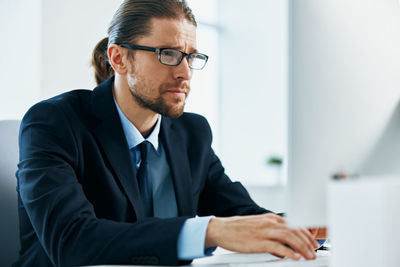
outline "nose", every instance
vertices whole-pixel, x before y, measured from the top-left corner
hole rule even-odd
[[[176,79],[187,80],[191,80],[193,71],[191,71],[193,70],[189,67],[188,62],[186,55],[182,60],[180,64],[174,67],[174,78]]]

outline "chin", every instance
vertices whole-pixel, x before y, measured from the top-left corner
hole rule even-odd
[[[165,116],[173,119],[178,118],[183,114],[183,113],[184,112],[177,114],[169,114]]]
[[[166,110],[165,114],[162,115],[172,118],[177,118],[181,116],[183,114],[184,110],[184,105],[177,107],[173,107]]]
[[[183,113],[183,110],[179,111],[171,112],[168,112],[168,114],[166,114],[166,116],[172,118],[176,118],[180,117]]]

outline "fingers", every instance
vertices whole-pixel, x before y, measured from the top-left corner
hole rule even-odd
[[[214,242],[216,245],[229,250],[244,253],[260,253],[267,252],[280,257],[286,257],[295,260],[299,260],[302,256],[306,259],[315,259],[315,241],[309,230],[303,229],[294,229],[290,228],[285,224],[285,220],[281,216],[271,213],[266,214],[247,216],[240,216],[224,218],[213,218],[208,225],[206,237],[206,244]]]
[[[281,244],[280,248],[286,251],[292,251],[290,256],[284,255],[293,259],[297,258],[293,253],[298,253],[296,254],[301,255],[306,259],[316,259],[315,250],[319,245],[307,229],[292,229],[285,225],[285,221],[283,217],[280,216],[273,213],[269,213],[264,216],[265,221],[269,223],[264,226],[267,231],[267,239],[271,238],[271,239],[275,241],[279,241]],[[291,247],[289,248],[283,244],[287,244]],[[271,220],[276,223],[271,224]]]
[[[308,232],[310,231],[306,229],[300,229],[303,234],[305,238],[307,238],[310,243],[312,244],[312,248],[315,250],[316,249],[319,247],[319,243],[315,240],[314,234],[313,236],[312,233]]]
[[[274,241],[269,240],[265,241],[265,250],[269,252],[271,254],[278,257],[283,258],[289,258],[295,260],[299,260],[301,259],[301,255],[290,248],[284,245],[279,242],[275,241]]]
[[[308,231],[310,232],[314,239],[317,237],[318,233],[318,228],[309,228]]]
[[[314,250],[313,240],[312,242],[303,234],[301,230],[290,230],[289,233],[285,239],[286,239],[287,244],[297,252],[301,254],[305,259],[315,259],[316,257]]]
[[[287,244],[293,250],[301,255],[306,259],[316,259],[315,250],[315,242],[309,232],[303,229],[291,229],[285,226],[278,230],[272,231],[269,233],[270,238],[283,244]]]

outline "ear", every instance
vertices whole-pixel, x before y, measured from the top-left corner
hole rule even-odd
[[[115,44],[111,44],[108,48],[108,51],[107,51],[110,63],[115,72],[121,75],[123,75],[127,73],[127,67],[126,62],[127,64],[126,58],[127,54],[125,50],[121,47]]]

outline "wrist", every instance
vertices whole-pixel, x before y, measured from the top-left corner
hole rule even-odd
[[[215,247],[218,246],[218,235],[220,232],[220,226],[223,222],[224,221],[220,218],[215,217],[211,219],[210,220],[206,231],[205,248],[211,247]]]

